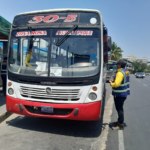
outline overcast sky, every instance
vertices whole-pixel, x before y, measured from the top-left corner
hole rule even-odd
[[[148,57],[148,58],[150,62],[150,0],[0,0],[0,15],[10,22],[12,23],[13,17],[18,13],[31,11],[48,9],[63,8],[80,8],[95,9],[99,10],[102,14],[103,18],[105,24],[108,29],[108,33],[112,38],[113,41],[117,43],[118,46],[122,48],[123,52],[124,50],[123,56],[131,55],[135,55],[137,57]]]

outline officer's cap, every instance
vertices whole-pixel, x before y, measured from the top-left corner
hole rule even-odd
[[[120,59],[116,64],[126,64],[126,61],[124,59]]]

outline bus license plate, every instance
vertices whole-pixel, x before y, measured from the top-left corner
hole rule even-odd
[[[53,113],[53,107],[45,106],[41,106],[41,112],[52,113]]]

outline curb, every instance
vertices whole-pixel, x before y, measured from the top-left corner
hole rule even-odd
[[[1,115],[0,116],[0,123],[4,121],[6,119],[11,115],[13,114],[9,112],[6,112]]]

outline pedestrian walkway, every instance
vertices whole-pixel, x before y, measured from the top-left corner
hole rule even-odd
[[[0,116],[4,114],[6,111],[6,97],[2,94],[4,93],[0,93]]]
[[[12,114],[7,112],[7,110],[6,110],[6,97],[2,93],[0,93],[0,124],[3,121],[7,118]],[[1,91],[0,91],[1,92]]]
[[[4,105],[0,107],[0,116],[6,113],[7,112],[6,108],[6,104],[4,104]]]

